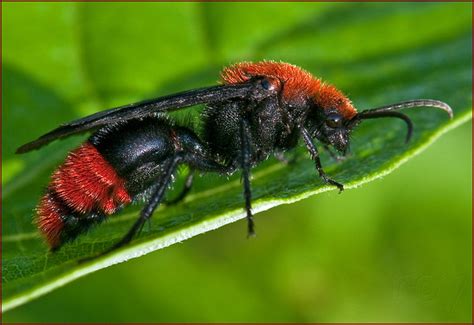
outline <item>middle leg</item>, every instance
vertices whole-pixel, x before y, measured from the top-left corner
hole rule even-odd
[[[248,237],[255,236],[254,223],[253,217],[251,209],[251,188],[250,181],[251,159],[250,131],[250,130],[248,121],[243,117],[240,124],[241,150],[241,161],[242,175],[244,187],[244,193],[246,216],[248,224]]]

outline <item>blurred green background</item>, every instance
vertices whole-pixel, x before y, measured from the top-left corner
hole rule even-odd
[[[242,221],[137,259],[96,272],[3,315],[5,322],[211,322],[215,321],[294,322],[471,322],[471,301],[472,127],[469,123],[445,135],[427,150],[385,178],[339,195],[332,191],[291,205],[278,207],[257,216],[259,235],[255,240],[246,240]],[[212,84],[222,66],[241,60],[279,59],[299,65],[339,86],[358,104],[384,103],[386,94],[377,93],[382,89],[390,91],[391,84],[373,86],[374,92],[359,97],[357,89],[366,87],[381,74],[392,76],[396,85],[398,69],[437,69],[441,63],[458,69],[461,61],[471,57],[471,3],[369,3],[363,4],[285,3],[231,4],[209,3],[143,4],[111,3],[3,4],[3,67],[4,95],[22,101],[19,109],[4,118],[12,123],[2,125],[2,184],[11,192],[21,188],[25,173],[23,162],[12,155],[14,148],[64,121],[113,105],[175,91]],[[437,56],[437,48],[452,46],[466,52],[453,54],[463,60],[448,62]],[[67,150],[65,146],[47,149],[59,163]],[[431,62],[416,61],[416,52],[433,52]],[[414,88],[412,93],[390,94],[391,98],[407,98],[420,92]],[[63,115],[50,115],[58,105],[64,108]],[[472,60],[467,72],[471,85]],[[425,80],[417,75],[421,89]]]

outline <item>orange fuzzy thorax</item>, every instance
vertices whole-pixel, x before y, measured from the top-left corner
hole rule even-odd
[[[306,71],[296,66],[287,63],[270,61],[263,61],[256,63],[244,62],[233,65],[224,69],[221,74],[224,83],[230,84],[246,82],[253,77],[259,76],[263,76],[276,79],[283,85],[283,91],[282,96],[285,101],[290,102],[297,102],[303,99],[313,99],[316,106],[327,110],[336,108],[344,118],[350,119],[358,113],[349,99],[342,94],[338,89],[331,85],[326,84]]]

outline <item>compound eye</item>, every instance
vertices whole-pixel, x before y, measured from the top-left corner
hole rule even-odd
[[[343,119],[342,116],[336,113],[330,113],[326,118],[326,125],[332,128],[338,128],[342,126]]]
[[[262,87],[266,90],[269,90],[272,86],[272,85],[268,79],[263,79],[261,83]]]
[[[264,90],[274,90],[278,88],[278,80],[273,78],[268,77],[264,77],[261,81],[261,85]]]

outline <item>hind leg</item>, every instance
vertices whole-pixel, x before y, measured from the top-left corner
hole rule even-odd
[[[158,180],[157,185],[149,201],[146,206],[142,210],[138,218],[124,237],[110,248],[102,253],[92,258],[87,258],[81,261],[86,261],[105,255],[122,247],[130,242],[133,238],[140,230],[143,226],[146,221],[150,219],[152,215],[155,210],[159,205],[162,200],[167,189],[172,179],[172,176],[176,169],[178,165],[182,160],[182,157],[179,155],[172,158],[165,168],[165,173],[161,175],[160,179]]]

